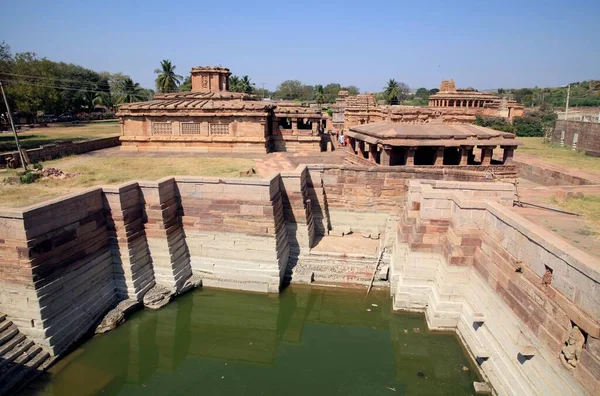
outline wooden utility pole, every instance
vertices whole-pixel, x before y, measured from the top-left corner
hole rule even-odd
[[[17,150],[18,150],[21,162],[23,168],[27,171],[27,167],[23,153],[20,144],[16,130],[14,124],[10,108],[7,100],[2,81],[0,81],[0,88],[6,107],[9,120],[14,136],[16,144]]]

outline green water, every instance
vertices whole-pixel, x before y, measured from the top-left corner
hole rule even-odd
[[[42,395],[285,395],[450,395],[473,394],[472,384],[478,375],[453,334],[428,333],[423,316],[393,314],[390,299],[383,293],[372,293],[366,301],[363,292],[291,287],[279,295],[261,295],[218,290],[199,289],[178,298],[167,306],[157,311],[143,310],[136,313],[124,324],[112,332],[91,339],[54,366],[49,373],[30,386],[26,393]]]

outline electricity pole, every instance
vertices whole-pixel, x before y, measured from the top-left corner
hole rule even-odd
[[[568,87],[566,103],[565,112],[565,120],[568,121],[568,111],[569,107],[570,93],[570,85],[569,83]]]
[[[21,162],[23,168],[27,171],[27,167],[23,153],[20,144],[16,130],[14,124],[11,112],[5,93],[2,81],[0,81],[0,88],[6,107],[9,120],[14,136],[16,144],[17,150],[18,150]]]

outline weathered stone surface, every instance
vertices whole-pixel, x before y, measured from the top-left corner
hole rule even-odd
[[[143,302],[144,306],[151,309],[159,309],[169,303],[172,297],[176,294],[175,290],[171,289],[159,284],[157,284],[144,295]]]
[[[476,394],[490,394],[492,393],[492,389],[488,383],[484,382],[475,382],[473,383],[474,389]]]
[[[108,312],[102,320],[102,321],[96,328],[95,333],[100,334],[105,333],[114,329],[125,321],[128,315],[136,309],[140,307],[140,302],[136,300],[125,300],[120,302],[117,306]]]

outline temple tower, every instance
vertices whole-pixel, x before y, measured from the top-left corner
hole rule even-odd
[[[204,66],[202,67],[196,67],[191,69],[192,92],[216,92],[229,91],[229,76],[232,74],[228,68]]]

